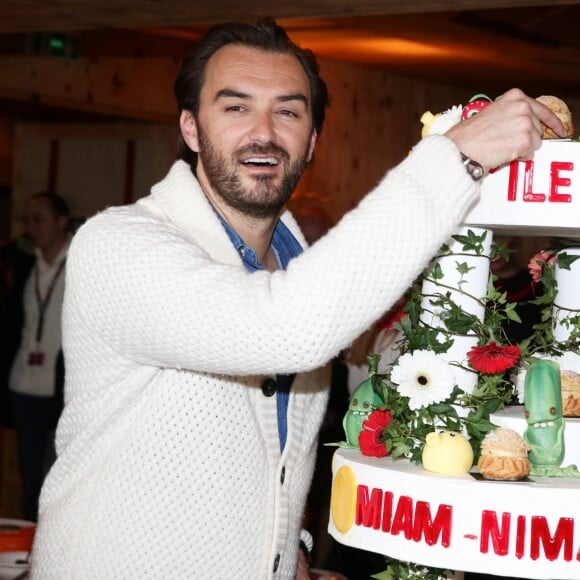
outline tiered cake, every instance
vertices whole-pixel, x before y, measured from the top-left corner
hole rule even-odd
[[[348,441],[334,455],[329,533],[342,544],[383,554],[392,559],[445,570],[490,573],[503,577],[543,579],[580,579],[580,479],[562,471],[558,477],[539,477],[532,474],[515,481],[485,479],[475,465],[466,473],[446,475],[426,470],[413,452],[383,457],[364,456],[353,440],[353,423],[344,418]],[[578,246],[565,249],[570,256],[580,255],[580,143],[572,140],[545,140],[532,161],[514,162],[484,178],[481,200],[470,212],[461,231],[449,243],[450,252],[439,257],[436,266],[439,276],[428,276],[421,291],[426,298],[420,320],[432,328],[443,327],[444,312],[433,299],[437,278],[444,278],[449,297],[472,316],[483,321],[482,304],[488,296],[489,260],[481,257],[489,248],[494,231],[533,235],[579,238]],[[578,338],[580,303],[580,260],[556,269],[557,290],[552,309],[553,335],[556,344],[567,345],[568,352],[554,351],[542,357],[556,362],[564,372],[580,373],[580,348]],[[476,395],[480,386],[466,355],[479,341],[475,333],[463,332],[453,336],[452,345],[438,356],[456,364],[455,382]],[[550,427],[550,420],[529,426],[523,406],[515,405],[491,414],[490,421],[524,436],[528,428]],[[580,464],[580,419],[566,417],[563,438],[565,453],[562,465]],[[470,236],[481,240],[481,247],[470,256],[463,241]],[[459,268],[453,245],[458,245],[466,267]],[[364,425],[366,430],[379,430],[377,419]],[[526,369],[520,367],[518,382],[523,386]],[[419,430],[423,427],[420,420],[413,425]],[[450,456],[457,457],[453,447]],[[389,416],[382,425],[389,425]]]

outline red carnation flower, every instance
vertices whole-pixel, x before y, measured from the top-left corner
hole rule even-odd
[[[506,346],[498,345],[492,341],[487,345],[483,346],[474,346],[467,354],[471,367],[475,370],[483,374],[495,374],[504,372],[514,366],[522,355],[518,346]]]
[[[391,416],[389,411],[374,410],[362,424],[363,428],[358,437],[359,445],[362,454],[368,456],[383,457],[389,454],[383,436],[384,429],[388,427],[391,422]]]

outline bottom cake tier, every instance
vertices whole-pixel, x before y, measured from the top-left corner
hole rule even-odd
[[[500,576],[534,579],[580,579],[580,478],[528,478],[524,481],[510,482],[484,480],[475,472],[457,476],[442,476],[433,474],[403,459],[365,457],[357,450],[340,449],[334,454],[329,534],[341,544],[386,555],[395,559],[449,570],[488,573]]]

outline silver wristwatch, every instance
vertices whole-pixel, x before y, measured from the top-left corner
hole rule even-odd
[[[485,171],[481,164],[468,157],[464,154],[460,152],[462,162],[466,169],[468,173],[475,182],[481,180],[484,175]]]

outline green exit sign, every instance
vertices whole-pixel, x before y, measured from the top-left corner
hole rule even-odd
[[[79,37],[71,34],[42,32],[40,33],[34,33],[29,41],[31,51],[36,54],[45,55],[61,58],[70,59],[74,59],[78,58],[79,52]]]

